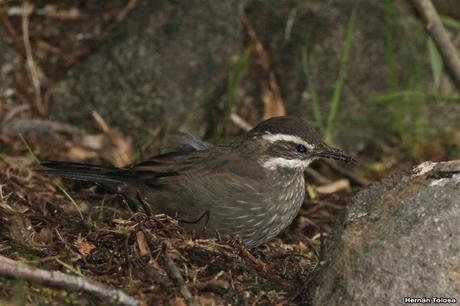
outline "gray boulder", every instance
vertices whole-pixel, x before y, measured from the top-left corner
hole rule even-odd
[[[222,1],[148,1],[144,0],[118,27],[108,40],[101,45],[88,59],[69,72],[52,97],[51,117],[91,129],[97,125],[90,115],[92,110],[99,112],[104,119],[124,132],[137,138],[152,139],[171,129],[184,129],[197,134],[202,131],[208,104],[216,103],[226,85],[226,78],[240,52],[241,39],[239,18],[240,0]]]
[[[327,253],[324,263],[311,288],[311,297],[312,305],[403,305],[406,298],[454,298],[460,301],[460,160],[440,163],[426,162],[405,174],[393,176],[374,184],[358,193],[342,217],[330,245],[331,249]]]

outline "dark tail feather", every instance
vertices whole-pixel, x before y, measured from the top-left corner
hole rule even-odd
[[[96,183],[108,191],[113,193],[122,194],[127,201],[129,206],[135,211],[139,209],[136,197],[137,190],[134,188],[130,188],[126,184],[127,177],[123,175],[124,171],[123,169],[115,167],[107,167],[95,165],[58,161],[42,161],[41,164],[42,168],[38,170],[40,173],[63,178],[91,182]]]
[[[92,182],[101,184],[107,187],[113,188],[123,183],[123,182],[113,174],[121,169],[114,167],[106,167],[88,164],[84,164],[60,161],[44,161],[40,163],[43,168],[38,170],[41,173],[64,178],[69,179]]]

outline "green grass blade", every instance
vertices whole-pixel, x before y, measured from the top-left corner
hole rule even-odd
[[[321,113],[320,106],[320,102],[314,84],[309,68],[309,60],[308,55],[305,49],[302,52],[302,56],[301,60],[302,66],[302,70],[307,81],[308,90],[311,97],[312,108],[315,121],[315,125],[320,131],[323,136],[325,132],[323,120]]]
[[[331,100],[331,106],[328,118],[327,123],[325,134],[325,140],[328,144],[332,142],[332,133],[334,126],[339,104],[342,90],[347,73],[349,56],[351,51],[353,34],[355,24],[357,15],[357,5],[355,5],[347,26],[342,53],[341,62],[338,77],[336,81],[332,99]]]
[[[80,272],[82,271],[78,270],[69,264],[68,264],[64,262],[59,259],[56,259],[56,261],[68,270],[77,275],[83,278],[87,278]]]
[[[81,219],[84,220],[84,217],[80,207],[79,206],[76,202],[64,188],[64,187],[60,185],[58,181],[53,178],[50,178],[52,182],[65,196],[72,204],[76,209],[79,214]],[[29,153],[35,161],[39,167],[41,167],[41,163],[37,156],[22,134],[18,134],[22,142],[27,149]]]
[[[398,90],[397,70],[395,49],[393,36],[394,28],[393,2],[394,0],[384,0],[384,9],[385,13],[384,22],[385,46],[385,53],[386,61],[388,69],[388,82],[389,90],[392,91]]]
[[[433,83],[434,91],[439,91],[442,79],[443,71],[443,62],[442,57],[438,49],[431,38],[428,38],[427,43],[430,60],[431,67],[433,78]]]
[[[448,16],[442,15],[444,16],[440,16],[442,22],[444,26],[449,27],[456,30],[460,31],[460,21],[454,18]]]
[[[407,130],[413,130],[414,126],[413,125],[409,127],[408,126],[406,118],[410,118],[412,117],[407,115],[410,113],[415,114],[415,119],[420,113],[420,103],[414,103],[413,99],[408,98],[410,97],[405,97],[402,101],[402,103],[398,104],[398,112],[396,115],[397,121],[397,125],[396,125],[399,129],[399,134],[402,136],[407,136]],[[421,87],[422,73],[424,65],[420,55],[417,52],[414,56],[414,62],[411,66],[411,71],[409,80],[406,90],[411,91],[417,91],[417,89]],[[418,99],[420,101],[426,101],[426,94]],[[409,148],[412,145],[408,142],[404,141],[405,144],[409,144]],[[411,124],[415,121],[412,120]],[[412,136],[411,143],[413,140]]]
[[[227,98],[225,102],[225,113],[227,116],[230,112],[231,108],[234,104],[238,94],[239,88],[239,83],[246,73],[250,64],[250,58],[251,52],[248,47],[243,53],[235,68],[230,75],[228,80],[227,89]]]
[[[28,151],[30,155],[38,165],[41,165],[41,163],[37,156],[22,134],[19,134],[21,141],[24,145]]]
[[[402,90],[400,91],[392,92],[387,94],[378,96],[367,101],[362,102],[370,106],[376,106],[391,103],[393,104],[400,103],[400,99],[405,98],[418,98],[426,96],[430,99],[433,99],[441,101],[453,101],[457,102],[460,101],[460,96],[453,96],[435,93],[428,96],[426,92],[418,91]]]
[[[78,212],[80,216],[81,220],[84,220],[84,217],[80,207],[79,206],[69,193],[66,191],[64,187],[60,184],[53,178],[52,181],[53,183],[65,196],[72,204],[76,209]]]

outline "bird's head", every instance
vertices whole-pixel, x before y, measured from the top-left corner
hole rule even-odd
[[[247,136],[244,142],[250,144],[254,151],[259,154],[259,161],[265,168],[273,170],[280,168],[285,168],[299,170],[303,170],[312,162],[317,159],[322,157],[335,159],[350,162],[356,162],[351,156],[343,151],[327,145],[322,141],[320,135],[302,119],[296,117],[286,116],[274,117],[260,123],[248,132]]]

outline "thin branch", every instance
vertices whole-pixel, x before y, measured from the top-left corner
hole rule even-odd
[[[80,277],[66,274],[59,271],[49,271],[28,266],[14,261],[8,258],[0,256],[0,277],[33,282],[43,285],[61,289],[65,289],[75,291],[82,291],[93,295],[103,299],[108,300],[112,303],[117,303],[130,306],[136,306],[140,304],[139,300],[133,297],[128,295],[122,291],[101,283]]]
[[[0,23],[3,27],[5,31],[5,34],[10,38],[11,42],[19,54],[25,58],[25,53],[23,49],[23,46],[19,37],[14,27],[11,22],[9,17],[6,13],[4,7],[3,8],[1,4],[0,7]]]
[[[244,13],[240,16],[240,20],[248,35],[250,40],[250,47],[252,52],[257,56],[258,60],[256,61],[262,68],[266,74],[266,78],[264,86],[265,88],[262,97],[264,104],[264,113],[263,118],[267,119],[274,116],[281,116],[286,114],[284,103],[278,83],[275,73],[273,71],[272,63],[270,54],[264,47],[252,25],[251,21],[247,15]]]
[[[258,272],[262,274],[264,277],[277,282],[282,285],[286,287],[292,288],[296,288],[296,285],[285,279],[271,272],[270,270],[272,266],[265,263],[261,260],[257,258],[249,252],[249,251],[245,246],[241,245],[240,250],[244,256],[245,256],[255,265],[251,265],[247,266],[250,267],[254,269]]]
[[[435,42],[453,76],[458,88],[460,88],[460,59],[457,50],[449,38],[449,36],[441,21],[437,12],[430,0],[413,0],[412,2],[418,11],[423,17],[426,23],[427,30]]]
[[[136,196],[137,200],[141,203],[142,207],[144,210],[145,214],[149,217],[150,217],[154,214],[153,213],[151,209],[150,202],[149,204],[145,195],[141,190],[137,190]]]
[[[325,159],[321,160],[323,162],[329,166],[335,171],[347,177],[354,183],[361,186],[367,186],[371,184],[371,182],[365,178],[355,174],[351,171],[340,165],[336,162],[331,160]]]
[[[232,122],[240,128],[245,131],[248,131],[254,127],[237,114],[233,112],[230,114],[230,118]]]
[[[320,173],[314,169],[310,167],[309,167],[305,169],[305,173],[306,173],[314,178],[318,183],[322,185],[326,184],[330,184],[332,181],[328,178]]]
[[[34,91],[35,99],[35,105],[40,115],[44,115],[46,113],[43,105],[41,89],[39,76],[37,67],[33,58],[32,48],[31,47],[29,33],[29,16],[33,9],[33,5],[26,1],[25,1],[23,5],[22,23],[21,21],[22,29],[22,33],[24,46],[26,57],[28,71],[29,73]]]
[[[171,277],[174,281],[176,285],[178,290],[185,299],[187,306],[197,306],[199,305],[195,300],[186,285],[183,277],[181,274],[179,269],[167,251],[165,249],[163,257],[164,261],[164,262],[168,270]]]

